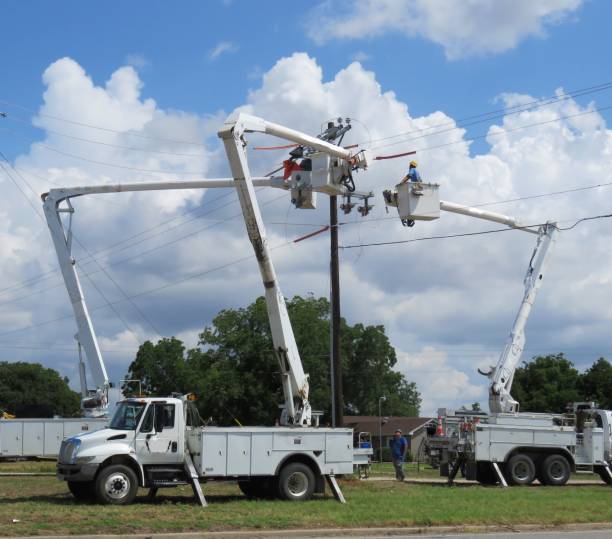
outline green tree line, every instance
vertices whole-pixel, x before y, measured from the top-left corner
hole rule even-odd
[[[173,392],[196,392],[200,412],[205,419],[211,417],[220,425],[232,424],[236,419],[243,424],[272,424],[279,415],[279,406],[283,401],[280,371],[274,350],[264,298],[260,297],[246,308],[222,310],[200,334],[197,348],[188,349],[178,338],[165,338],[156,343],[144,342],[128,370],[127,378],[141,380],[144,393],[166,396]],[[396,354],[382,325],[348,324],[344,318],[341,322],[341,344],[345,413],[371,415],[378,414],[378,398],[383,395],[387,396],[386,414],[418,416],[421,398],[415,384],[393,369],[397,362]],[[286,303],[305,372],[309,373],[310,397],[313,409],[324,412],[324,422],[330,417],[330,336],[329,303],[327,299],[295,296]]]
[[[582,373],[577,370],[573,362],[566,358],[562,352],[555,355],[537,356],[517,369],[511,393],[520,404],[520,411],[533,412],[564,413],[569,403],[583,401],[596,401],[601,408],[612,409],[612,364],[604,358],[600,358]]]

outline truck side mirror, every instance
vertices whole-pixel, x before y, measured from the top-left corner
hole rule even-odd
[[[165,408],[163,404],[161,405],[155,405],[155,419],[154,421],[155,431],[159,433],[163,431],[165,422]]]

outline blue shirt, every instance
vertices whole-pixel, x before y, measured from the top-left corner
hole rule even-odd
[[[402,435],[399,439],[394,437],[389,441],[389,447],[390,447],[393,459],[402,459],[404,458],[407,446],[407,441]]]
[[[411,182],[420,182],[421,180],[420,174],[419,174],[418,170],[414,167],[410,168],[407,174]]]

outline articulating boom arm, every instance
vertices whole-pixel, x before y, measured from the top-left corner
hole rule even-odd
[[[525,290],[521,304],[504,349],[496,366],[487,373],[478,371],[490,378],[489,395],[489,407],[491,413],[518,413],[519,404],[510,394],[515,372],[523,352],[525,341],[525,335],[524,330],[533,306],[537,293],[541,287],[550,249],[555,242],[558,231],[556,223],[549,222],[536,228],[523,226],[514,218],[505,215],[442,201],[440,201],[440,209],[451,212],[500,223],[522,231],[537,234],[537,243],[530,260],[528,269],[524,280]]]
[[[101,417],[108,415],[108,392],[110,385],[104,362],[76,269],[76,261],[72,255],[72,216],[74,210],[70,202],[71,198],[91,194],[161,190],[205,188],[233,188],[236,184],[230,179],[215,180],[175,181],[167,182],[99,185],[54,189],[42,195],[44,211],[77,324],[78,331],[75,337],[78,343],[79,355],[79,371],[82,399],[82,408],[85,415],[91,417]],[[84,363],[81,354],[81,348],[84,349],[96,389],[92,391],[88,390]],[[272,178],[255,178],[255,184],[283,188],[282,181]],[[69,230],[65,229],[61,217],[61,213],[69,213]]]
[[[312,413],[308,397],[309,393],[308,375],[304,372],[283,295],[280,290],[267,244],[266,234],[253,185],[262,185],[287,189],[287,184],[278,178],[252,178],[249,171],[245,149],[244,133],[259,132],[284,138],[315,149],[347,162],[353,167],[364,168],[368,165],[366,153],[351,154],[348,150],[325,141],[247,114],[240,114],[227,120],[218,135],[223,141],[228,158],[233,179],[182,181],[105,185],[54,189],[43,195],[44,209],[66,286],[73,306],[78,328],[77,341],[83,346],[97,386],[97,393],[105,397],[100,399],[99,408],[105,410],[109,384],[104,364],[71,253],[71,230],[65,231],[60,215],[64,212],[74,213],[69,199],[87,194],[201,188],[236,188],[249,237],[257,259],[265,290],[265,296],[274,347],[280,364],[285,403],[281,419],[281,424],[310,426]],[[85,375],[81,370],[82,385]]]

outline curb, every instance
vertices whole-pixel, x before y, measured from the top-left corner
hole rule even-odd
[[[426,536],[431,535],[473,533],[515,533],[541,531],[575,531],[612,530],[612,522],[592,523],[556,525],[519,524],[515,525],[497,526],[476,525],[424,527],[330,528],[309,529],[255,530],[204,532],[158,533],[125,534],[75,535],[62,536],[58,535],[17,536],[0,537],[0,539],[53,539],[155,539],[276,539],[282,538],[305,539],[316,537],[350,537],[358,535],[365,535],[369,537],[390,537],[402,535]]]

